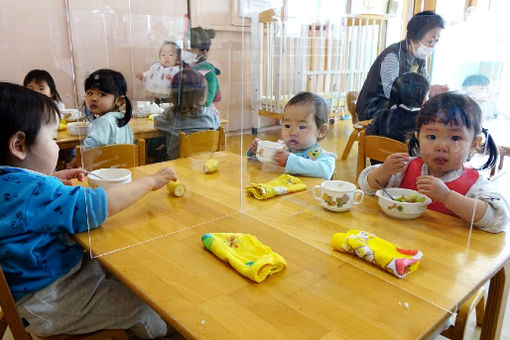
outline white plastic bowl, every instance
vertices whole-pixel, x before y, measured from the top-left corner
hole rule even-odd
[[[71,122],[77,121],[81,116],[82,115],[80,111],[76,109],[63,109],[65,110],[61,110],[62,117],[66,119],[66,121]]]
[[[264,162],[274,162],[273,158],[277,150],[281,150],[285,148],[285,146],[281,144],[275,142],[267,141],[259,141],[258,144],[256,155],[256,157],[259,161]]]
[[[107,188],[115,185],[127,183],[131,182],[131,174],[130,170],[121,168],[102,168],[89,172],[88,177],[88,183],[91,188],[96,188],[98,187]]]
[[[81,136],[87,136],[90,124],[91,123],[85,122],[73,122],[67,124],[68,132],[70,135]]]
[[[379,190],[375,193],[378,197],[378,203],[383,212],[390,216],[401,219],[413,219],[418,217],[427,209],[427,205],[431,203],[431,199],[425,195],[411,189],[397,188],[385,188],[393,198],[401,197],[402,195],[407,196],[414,193],[420,197],[424,196],[426,198],[424,202],[417,202],[415,203],[395,201],[388,197],[382,190]]]

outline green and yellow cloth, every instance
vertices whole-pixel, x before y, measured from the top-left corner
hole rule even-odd
[[[254,236],[248,234],[238,233],[208,233],[202,235],[201,239],[205,248],[222,260],[229,263],[234,269],[244,276],[256,282],[260,283],[269,276],[283,270],[287,264],[283,258],[269,247],[263,244]]]
[[[247,188],[248,193],[252,195],[257,199],[261,200],[270,198],[281,195],[298,191],[305,190],[307,186],[298,178],[288,174],[283,174],[271,181],[266,183],[251,183]]]

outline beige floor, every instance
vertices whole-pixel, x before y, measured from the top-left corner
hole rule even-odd
[[[336,164],[336,170],[334,176],[335,179],[340,179],[355,182],[357,145],[355,142],[354,146],[346,160],[341,160],[340,157],[343,151],[344,146],[352,130],[351,121],[339,120],[334,124],[330,126],[330,130],[327,137],[319,143],[327,150],[336,153],[340,156]],[[244,134],[241,139],[241,134],[228,134],[226,149],[235,152],[241,152],[245,153],[254,136],[248,134]],[[465,332],[465,339],[479,339],[480,329],[475,326],[474,314],[468,318],[468,325]],[[505,313],[505,318],[502,332],[501,339],[506,340],[510,340],[510,317],[509,304],[507,304],[507,313]],[[271,140],[277,140],[280,134],[279,128],[268,131],[259,133],[257,138]],[[10,340],[14,339],[9,331],[3,339]],[[447,339],[443,337],[439,336],[435,340]]]

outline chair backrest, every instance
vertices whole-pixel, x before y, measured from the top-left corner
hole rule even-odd
[[[14,339],[27,340],[32,339],[30,335],[26,332],[20,316],[17,309],[1,266],[0,267],[0,301],[1,313],[0,324],[0,332],[1,338],[3,338],[7,327],[8,326],[12,334]]]
[[[366,135],[366,130],[361,130],[359,135],[356,180],[356,182],[361,172],[366,166],[366,158],[374,159],[382,162],[391,154],[399,152],[407,152],[407,145],[399,141],[385,137],[372,135]]]
[[[180,133],[179,158],[187,157],[194,153],[201,152],[211,152],[220,151],[225,149],[225,133],[223,127],[219,126],[218,130],[209,130],[196,132],[191,134],[187,135],[183,132]]]
[[[349,91],[346,96],[346,100],[347,108],[352,118],[352,122],[353,124],[358,123],[359,119],[355,111],[356,103],[357,100],[359,95],[359,91]]]
[[[137,144],[120,144],[110,145],[84,150],[79,146],[76,147],[76,157],[78,166],[90,171],[95,169],[112,167],[129,168],[146,164],[145,159],[145,139],[139,139]],[[82,154],[83,156],[83,164],[82,161]]]

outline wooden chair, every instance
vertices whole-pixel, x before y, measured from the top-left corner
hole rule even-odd
[[[4,337],[8,326],[15,340],[31,340],[32,336],[26,331],[21,318],[16,307],[15,302],[10,291],[8,284],[0,266],[0,305],[1,309],[0,314],[0,334],[2,339]],[[48,337],[36,337],[45,340],[62,340],[66,339],[75,340],[104,340],[108,339],[119,340],[127,340],[128,338],[126,334],[123,330],[101,330],[96,332],[80,335],[60,335]]]
[[[483,285],[476,293],[472,295],[468,301],[461,306],[457,312],[457,316],[456,318],[455,325],[450,327],[442,332],[441,335],[448,338],[452,340],[461,340],[464,338],[464,334],[468,317],[471,312],[475,309],[476,311],[476,326],[482,326],[485,309],[485,304],[487,300],[488,294],[487,289]]]
[[[145,149],[145,139],[139,139],[137,144],[118,144],[99,147],[90,149],[83,151],[81,146],[76,146],[76,157],[78,166],[90,171],[95,169],[112,167],[129,168],[146,164]],[[82,162],[82,154],[83,156],[83,165]]]
[[[358,139],[358,154],[357,161],[356,182],[362,170],[366,167],[366,158],[374,159],[383,162],[390,154],[398,152],[407,152],[407,145],[399,141],[385,137],[372,135],[366,135],[365,130],[361,130]]]
[[[352,118],[353,130],[349,138],[342,154],[341,159],[347,159],[354,142],[358,140],[360,131],[365,129],[370,123],[371,119],[369,120],[359,121],[359,119],[356,112],[355,113],[356,102],[359,95],[359,91],[349,91],[346,97],[346,101],[349,113],[350,113]]]
[[[187,157],[194,153],[201,152],[213,152],[218,151],[225,150],[225,133],[223,127],[219,126],[218,130],[209,130],[196,132],[191,134],[187,135],[183,132],[180,133],[179,158]]]

